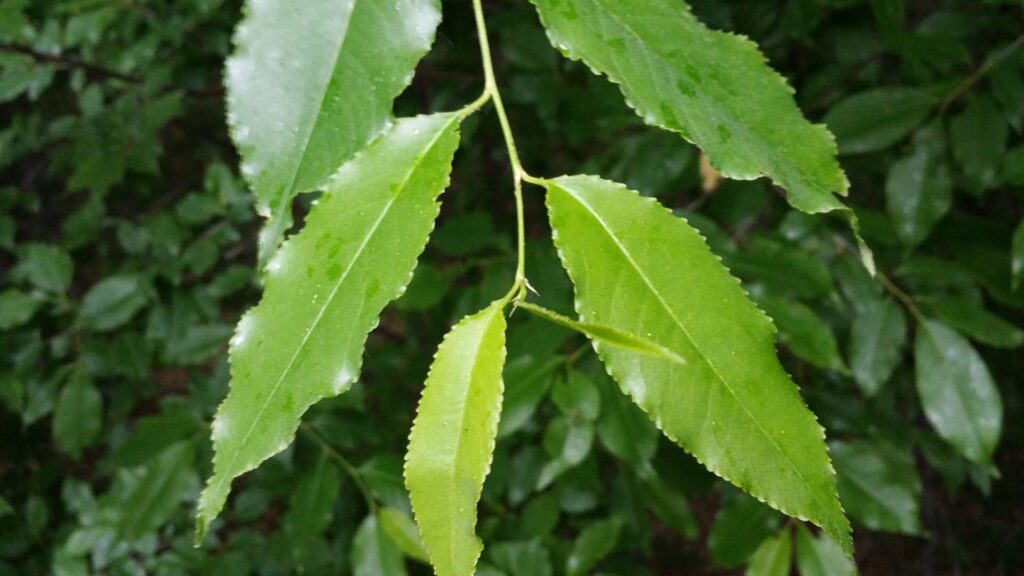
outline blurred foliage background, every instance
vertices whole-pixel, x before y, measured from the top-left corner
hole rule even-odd
[[[312,408],[294,446],[239,482],[227,510],[202,549],[192,548],[192,513],[202,478],[209,474],[208,422],[227,389],[226,344],[238,316],[257,301],[255,238],[258,224],[225,127],[221,68],[242,10],[238,0],[0,0],[0,575],[377,574],[387,564],[425,575],[400,473],[406,438],[432,352],[451,322],[503,293],[513,274],[513,209],[508,166],[493,113],[468,120],[440,223],[407,294],[387,312],[370,340],[362,380],[349,394]],[[779,326],[782,359],[828,432],[844,505],[854,522],[858,567],[863,574],[1011,574],[1024,570],[1024,410],[1021,392],[1024,292],[1024,8],[1019,0],[695,0],[692,7],[709,26],[749,35],[793,85],[804,113],[835,131],[855,206],[883,273],[874,280],[859,266],[842,220],[797,214],[767,182],[719,182],[702,168],[698,152],[676,136],[644,127],[610,84],[552,50],[526,0],[487,1],[503,89],[527,168],[534,174],[597,173],[656,197],[695,224]],[[796,525],[721,482],[667,440],[617,391],[580,337],[517,313],[511,325],[504,411],[494,465],[485,490],[480,531],[487,544],[480,575],[655,575],[740,573],[763,541]],[[1002,393],[1005,425],[993,468],[973,463],[939,437],[921,409],[913,342],[918,316],[942,323],[972,342],[917,357],[917,369],[962,360],[977,349]],[[468,0],[445,0],[441,34],[396,110],[401,115],[456,108],[478,95],[483,83]],[[545,306],[571,313],[572,292],[548,240],[541,194],[527,190],[528,275]],[[825,541],[794,531],[800,574],[849,574],[851,569]],[[944,408],[971,411],[971,400],[953,396]],[[299,222],[314,195],[305,195],[295,213]]]

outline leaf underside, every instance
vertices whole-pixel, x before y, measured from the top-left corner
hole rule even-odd
[[[450,331],[439,348],[427,379],[411,434],[405,468],[405,477],[416,519],[436,573],[440,576],[471,576],[483,546],[475,534],[477,506],[492,459],[503,396],[502,372],[505,360],[505,320],[503,314],[504,303],[499,301],[480,312],[464,319]]]
[[[803,212],[819,213],[843,208],[834,193],[845,195],[849,184],[838,163],[835,140],[825,127],[807,122],[794,102],[792,88],[769,66],[755,44],[742,36],[711,30],[700,23],[685,4],[677,0],[534,0],[553,45],[571,58],[583,61],[593,70],[619,85],[628,103],[649,124],[673,131],[701,148],[724,177],[747,180],[765,175],[787,190],[789,203]]]
[[[548,207],[557,248],[575,286],[577,312],[583,321],[610,325],[625,332],[645,335],[687,361],[682,365],[604,345],[598,340],[593,344],[612,375],[628,395],[643,408],[667,436],[698,458],[708,469],[783,512],[821,526],[850,554],[850,528],[837,498],[834,474],[824,442],[824,433],[775,356],[774,329],[770,320],[752,304],[737,280],[728,273],[695,230],[652,200],[643,198],[623,186],[591,176],[571,176],[548,181]]]
[[[399,120],[390,130],[336,173],[307,218],[305,228],[282,245],[267,268],[263,300],[240,320],[230,350],[232,380],[230,391],[213,422],[214,471],[198,503],[197,534],[200,538],[221,509],[229,491],[231,480],[284,449],[292,440],[303,413],[318,400],[345,392],[358,377],[366,335],[375,327],[382,309],[405,290],[439,211],[438,197],[447,185],[458,137],[459,114],[439,114]]]
[[[392,116],[392,102],[410,82],[415,66],[431,46],[440,17],[438,0],[305,0],[301,2],[249,1],[244,21],[237,28],[234,53],[227,63],[226,82],[229,126],[243,161],[241,170],[256,194],[258,211],[269,220],[260,238],[260,258],[268,258],[291,224],[291,199],[296,193],[321,188],[334,171],[387,127]],[[365,63],[373,61],[373,72],[369,74]]]

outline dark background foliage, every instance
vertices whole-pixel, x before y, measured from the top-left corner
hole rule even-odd
[[[400,474],[407,432],[432,352],[451,322],[505,291],[515,266],[509,169],[493,113],[469,120],[439,224],[410,288],[370,338],[362,381],[348,395],[313,408],[294,446],[238,482],[227,510],[202,548],[192,548],[192,509],[210,460],[207,423],[227,388],[226,344],[236,319],[259,299],[254,243],[258,225],[224,122],[222,66],[242,6],[235,0],[0,0],[0,574],[344,574],[368,567],[367,547],[396,555],[393,541],[352,543],[369,509],[361,488],[402,520],[409,509]],[[656,197],[695,224],[779,325],[782,358],[830,435],[845,506],[856,526],[857,563],[864,574],[1010,574],[1024,570],[1024,409],[1020,390],[1023,292],[1011,276],[1024,264],[1024,233],[1012,238],[1024,211],[1024,12],[1019,1],[695,0],[693,9],[711,26],[749,35],[793,85],[804,113],[836,131],[856,207],[883,274],[874,281],[860,268],[841,220],[795,214],[766,182],[702,182],[699,153],[677,137],[643,126],[612,85],[551,49],[527,1],[487,2],[500,79],[527,168],[534,174],[599,173]],[[788,521],[718,481],[659,434],[615,389],[580,338],[516,313],[511,328],[506,402],[499,445],[481,508],[480,532],[487,545],[480,574],[535,575],[594,572],[653,575],[738,573],[758,544]],[[915,383],[913,340],[916,314],[943,321],[974,341],[1002,393],[1006,420],[993,471],[969,462],[939,438],[923,414]],[[482,80],[468,1],[446,0],[438,42],[395,109],[401,115],[457,108],[480,93]],[[573,296],[548,240],[541,194],[528,188],[529,277],[547,306],[571,313]],[[881,340],[853,329],[877,305],[906,320],[908,336],[881,331],[894,370],[852,353]],[[917,194],[904,193],[915,177],[927,182]],[[297,202],[298,222],[314,195]],[[410,574],[430,571],[410,559]]]

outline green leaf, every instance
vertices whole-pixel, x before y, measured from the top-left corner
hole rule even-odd
[[[765,311],[775,322],[779,330],[779,341],[796,355],[814,365],[826,369],[845,371],[845,366],[838,350],[838,345],[830,327],[810,308],[802,304],[781,298],[766,297],[759,300]]]
[[[36,243],[30,243],[23,246],[20,252],[18,265],[12,270],[12,277],[25,280],[40,289],[62,295],[68,288],[71,282],[74,267],[70,255],[59,247]]]
[[[378,517],[382,527],[391,540],[409,557],[424,563],[429,563],[429,555],[422,543],[418,528],[408,514],[395,508],[386,507],[379,510]]]
[[[200,429],[197,422],[192,416],[179,412],[170,412],[163,415],[141,418],[132,433],[112,451],[109,460],[112,465],[119,468],[132,468],[144,464],[173,444],[197,433]]]
[[[780,534],[765,540],[754,553],[745,572],[745,576],[786,576],[790,573],[792,552],[792,541],[791,532],[785,528]]]
[[[901,87],[884,87],[850,95],[832,106],[824,120],[836,137],[840,154],[861,154],[885,149],[901,140],[917,127],[927,116],[938,100],[933,92],[921,89]]]
[[[507,385],[502,408],[502,416],[499,426],[499,437],[505,437],[517,431],[527,424],[541,400],[551,387],[554,371],[564,366],[564,359],[560,357],[537,359],[527,356],[521,356],[508,362],[504,374],[504,380]]]
[[[18,290],[8,289],[0,293],[0,330],[7,330],[21,326],[29,321],[41,305],[40,301]]]
[[[596,427],[598,438],[608,451],[638,468],[650,460],[656,451],[658,440],[658,430],[640,409],[630,402],[615,386],[606,375],[602,375],[600,390],[602,394],[602,408],[601,415]]]
[[[593,445],[594,429],[591,422],[576,418],[564,416],[553,421],[546,431],[543,442],[546,451],[552,458],[540,471],[536,486],[539,491],[545,489],[561,475],[582,463],[590,453]]]
[[[827,296],[833,289],[828,269],[819,259],[801,250],[795,250],[793,246],[758,237],[753,239],[744,250],[726,255],[725,262],[734,273],[745,280],[763,283],[772,292],[790,294],[798,298],[813,298]]]
[[[504,301],[497,301],[482,311],[464,319],[451,330],[440,346],[428,376],[410,437],[405,469],[406,486],[409,490],[416,519],[436,573],[440,576],[471,576],[483,546],[475,534],[477,506],[493,455],[503,392],[502,371],[505,359],[505,320],[503,315]]]
[[[590,68],[619,84],[628,102],[647,123],[677,132],[701,148],[723,176],[747,181],[765,175],[788,191],[788,201],[799,210],[816,213],[843,207],[832,193],[846,194],[848,183],[835,157],[836,146],[827,128],[805,121],[785,80],[770,68],[754,43],[738,35],[710,30],[700,23],[687,6],[675,0],[534,0],[553,45],[573,59],[583,60]]]
[[[920,533],[919,514],[922,488],[911,452],[880,444],[858,441],[854,442],[833,442],[829,447],[836,467],[840,493],[844,504],[852,517],[869,529],[910,534]]]
[[[855,317],[851,326],[849,350],[849,360],[854,379],[867,396],[874,396],[888,380],[899,363],[906,340],[906,320],[900,307],[891,298],[877,298],[869,301]]]
[[[650,510],[667,526],[671,528],[684,538],[691,539],[697,539],[700,534],[700,528],[686,500],[678,491],[674,490],[659,478],[652,467],[647,467],[639,473],[643,488],[646,492]]]
[[[740,493],[729,505],[720,510],[713,523],[708,536],[708,547],[714,562],[726,568],[738,566],[746,562],[764,540],[774,533],[779,523],[779,515],[761,502]]]
[[[148,284],[136,275],[117,275],[105,279],[96,284],[86,293],[78,313],[78,319],[83,327],[99,331],[108,331],[121,326],[130,320],[148,303],[150,291]]]
[[[52,425],[54,438],[63,450],[77,459],[85,448],[91,445],[102,428],[102,397],[85,371],[75,368],[61,391],[56,403]]]
[[[952,152],[967,178],[971,188],[979,192],[996,186],[999,182],[1000,172],[1009,134],[1006,122],[992,98],[986,95],[973,98],[965,111],[950,122],[950,136]]]
[[[578,417],[591,422],[597,419],[601,412],[601,396],[600,391],[595,384],[587,375],[578,370],[569,370],[567,377],[556,382],[551,392],[551,398],[553,402],[567,417]]]
[[[344,393],[358,377],[366,335],[374,327],[383,308],[400,294],[411,276],[439,209],[437,198],[446,186],[458,137],[459,115],[442,114],[399,120],[389,132],[339,171],[308,217],[305,228],[281,247],[267,268],[263,300],[241,319],[231,344],[232,386],[213,423],[214,473],[200,499],[196,533],[200,538],[220,511],[229,491],[231,480],[284,449],[292,439],[304,411],[320,399]]]
[[[143,472],[134,482],[124,496],[123,504],[119,507],[124,511],[117,524],[118,536],[128,541],[135,541],[149,534],[169,519],[180,507],[186,494],[193,493],[195,488],[194,455],[194,447],[192,442],[183,441],[173,445],[162,452],[143,468]]]
[[[915,148],[912,154],[894,163],[890,169],[886,183],[886,204],[888,213],[893,220],[897,236],[907,247],[915,247],[928,237],[935,226],[946,214],[952,205],[953,193],[952,176],[944,160],[945,148],[941,125],[935,123],[919,132],[915,138]]]
[[[685,360],[673,352],[648,339],[624,332],[603,324],[576,321],[545,308],[526,302],[519,302],[515,305],[551,322],[578,332],[593,340],[597,340],[632,352],[649,355],[667,361],[682,364],[686,364]]]
[[[355,534],[352,545],[352,567],[354,576],[406,576],[407,572],[405,567],[404,558],[401,552],[385,533],[377,516],[370,514],[361,524]]]
[[[331,522],[334,506],[340,490],[341,478],[337,465],[324,454],[313,467],[304,473],[291,493],[288,510],[283,520],[283,527],[288,539],[295,562],[301,567],[305,564],[313,540],[323,534]]]
[[[618,540],[622,525],[622,521],[616,517],[590,523],[580,534],[575,542],[566,562],[566,571],[569,576],[582,576],[591,573],[591,569],[605,557],[613,551]]]
[[[915,344],[915,364],[917,388],[926,416],[939,435],[969,459],[980,464],[989,463],[1001,432],[1003,407],[999,392],[984,361],[967,340],[950,328],[938,321],[926,320],[919,324]]]
[[[925,302],[921,307],[944,323],[976,341],[997,348],[1017,348],[1024,344],[1024,332],[1016,326],[983,308],[980,304],[965,298],[945,297]]]
[[[291,224],[291,200],[295,193],[321,188],[338,167],[386,129],[392,115],[392,101],[410,83],[415,66],[429,48],[441,18],[438,0],[397,0],[386,8],[378,3],[340,0],[315,0],[298,4],[249,0],[245,18],[235,32],[235,52],[226,65],[228,119],[233,139],[242,157],[242,171],[257,196],[257,210],[270,221],[260,238],[260,254],[265,261],[272,253]]]
[[[797,565],[799,569],[800,576],[855,576],[857,572],[856,566],[831,539],[824,535],[813,537],[805,527],[801,526],[797,528],[796,548],[797,552]]]
[[[547,183],[550,219],[562,260],[576,287],[577,309],[582,321],[604,323],[629,333],[643,334],[686,360],[684,365],[593,343],[608,369],[626,393],[646,411],[667,436],[698,458],[708,469],[782,511],[822,526],[849,550],[849,525],[840,507],[821,429],[776,357],[773,325],[754,305],[695,230],[657,204],[617,184],[590,176],[563,177]]]

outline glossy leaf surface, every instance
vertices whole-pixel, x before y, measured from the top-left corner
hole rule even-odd
[[[261,254],[268,258],[291,224],[291,198],[297,193],[320,188],[339,166],[385,129],[392,116],[392,102],[410,82],[415,66],[431,45],[441,16],[438,0],[322,0],[291,2],[249,0],[245,19],[236,30],[234,55],[227,62],[226,81],[229,125],[243,161],[242,169],[257,198],[258,211],[270,221],[261,237]],[[373,62],[372,73],[368,73],[367,62]]]
[[[888,213],[893,219],[898,238],[907,246],[914,247],[921,243],[951,208],[953,200],[953,181],[949,168],[944,159],[946,153],[941,126],[933,125],[919,132],[915,138],[915,147],[912,154],[895,162],[890,169],[886,183],[886,204]]]
[[[576,287],[576,306],[581,320],[607,324],[630,333],[642,334],[687,360],[681,365],[593,343],[608,369],[626,393],[645,410],[667,436],[698,458],[707,468],[787,514],[814,521],[849,549],[849,527],[838,501],[834,477],[823,440],[824,433],[776,357],[772,322],[752,304],[736,279],[729,274],[696,231],[667,210],[620,185],[589,176],[563,177],[548,183],[549,214],[562,260]]]
[[[900,306],[890,298],[871,299],[864,305],[864,309],[854,318],[850,333],[849,360],[854,379],[867,396],[874,396],[890,377],[898,364],[906,341],[906,321]]]
[[[848,183],[837,161],[835,140],[824,126],[813,125],[804,119],[785,80],[768,66],[755,44],[743,37],[707,29],[682,2],[674,0],[534,0],[553,45],[573,59],[582,60],[593,70],[619,84],[628,102],[647,123],[674,131],[701,148],[721,175],[746,181],[765,175],[787,190],[789,203],[804,212],[825,212],[842,207],[833,193],[846,194]]]
[[[231,345],[232,385],[213,422],[214,472],[200,500],[198,524],[200,535],[220,511],[233,479],[289,445],[304,411],[320,399],[342,393],[358,378],[366,335],[374,327],[384,306],[401,294],[426,243],[439,209],[436,199],[446,186],[458,137],[459,116],[451,113],[400,120],[389,132],[339,171],[307,218],[306,227],[282,246],[268,266],[263,300],[241,319]]]
[[[463,320],[450,331],[439,348],[427,379],[411,433],[405,469],[405,475],[416,519],[436,573],[440,576],[472,576],[482,545],[475,533],[477,507],[485,479],[490,469],[501,409],[503,388],[502,373],[505,360],[505,320],[503,314],[504,302],[496,302],[486,309]]]
[[[920,530],[919,512],[922,489],[914,464],[913,457],[908,451],[897,449],[885,444],[858,441],[854,442],[835,442],[830,445],[838,476],[840,494],[852,518],[867,528],[909,534],[918,534]]]
[[[917,389],[927,418],[939,435],[951,444],[968,459],[983,464],[990,462],[1002,428],[1002,402],[999,392],[983,359],[965,338],[947,326],[937,321],[927,320],[920,323],[915,342],[915,362]]]

